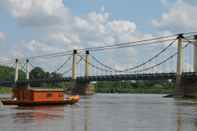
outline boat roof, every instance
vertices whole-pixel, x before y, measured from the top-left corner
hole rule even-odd
[[[65,89],[57,88],[53,88],[55,89],[49,88],[31,88],[28,90],[35,91],[58,91],[63,92],[64,90]]]

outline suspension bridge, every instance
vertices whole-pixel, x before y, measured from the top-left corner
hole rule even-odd
[[[184,33],[141,40],[123,43],[113,44],[105,44],[105,46],[101,46],[79,49],[36,56],[13,59],[2,60],[1,63],[2,65],[13,66],[15,69],[15,79],[7,81],[3,80],[0,81],[0,85],[13,85],[17,86],[26,85],[33,83],[38,83],[42,82],[47,83],[53,82],[54,83],[69,81],[74,82],[73,86],[78,90],[81,88],[86,89],[91,82],[102,81],[136,80],[172,80],[176,81],[175,96],[180,97],[188,95],[193,95],[197,94],[197,32],[192,32],[190,33]],[[29,74],[31,70],[36,67],[48,68],[49,72],[53,72],[61,75],[64,77],[42,78],[31,78]],[[26,79],[19,79],[19,73],[21,69],[26,73]],[[136,55],[124,56],[126,49],[128,54],[131,51],[138,51]],[[120,64],[124,58],[129,63],[125,63],[118,67],[116,63]],[[120,53],[114,57],[110,56],[112,52]]]

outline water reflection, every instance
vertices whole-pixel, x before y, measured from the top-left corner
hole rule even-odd
[[[177,109],[178,107],[176,115],[177,116],[176,120],[177,118],[176,127],[177,127],[177,131],[181,131],[182,122],[181,115],[181,110],[178,106]]]
[[[55,108],[46,106],[38,106],[36,107],[20,107],[14,108],[18,111],[14,114],[12,114],[13,122],[16,123],[26,124],[27,123],[39,123],[44,121],[47,120],[64,119],[63,115],[61,114],[64,114],[64,107],[59,108]]]
[[[197,129],[197,102],[194,100],[177,100],[175,101],[176,111],[176,124],[177,130],[175,131],[183,131],[188,130],[188,128],[192,131],[196,131]]]
[[[90,100],[86,100],[88,101],[84,102],[84,131],[90,131],[91,121],[91,101]],[[89,97],[85,98],[88,99],[92,99]]]
[[[71,131],[76,131],[75,126],[74,122],[75,124],[75,114],[73,110],[71,110],[71,115],[70,116],[71,124],[70,122],[71,126]]]
[[[71,128],[71,131],[91,131],[90,126],[91,128],[91,108],[92,104],[91,102],[91,98],[87,96],[88,97],[82,97],[83,99],[81,103],[80,107],[72,106],[70,111],[71,113],[70,117],[71,125],[70,124]],[[76,123],[78,123],[83,123],[80,125]]]

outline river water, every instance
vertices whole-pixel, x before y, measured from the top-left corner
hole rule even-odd
[[[32,107],[27,107],[25,108],[12,106],[8,106],[0,107],[0,131],[197,131],[197,102],[190,100],[176,100],[172,98],[163,98],[162,95],[155,95],[151,94],[147,95],[137,94],[97,94],[92,96],[86,97],[82,97],[81,100],[78,104],[70,106]]]

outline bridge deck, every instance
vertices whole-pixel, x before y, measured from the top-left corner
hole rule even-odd
[[[175,80],[176,78],[176,73],[158,73],[150,74],[152,73],[148,73],[146,74],[127,74],[109,75],[92,76],[86,77],[77,77],[76,81],[80,82],[93,81],[111,81],[128,80],[166,80],[170,79]],[[72,78],[70,77],[64,77],[66,78],[58,79],[48,79],[30,80],[21,80],[16,83],[19,84],[36,83],[42,83],[40,82],[47,83],[56,83],[61,82],[72,81]],[[197,72],[186,72],[182,74],[182,78],[185,79],[197,79]],[[10,86],[14,85],[14,82],[12,81],[0,81],[0,85],[6,86]]]

